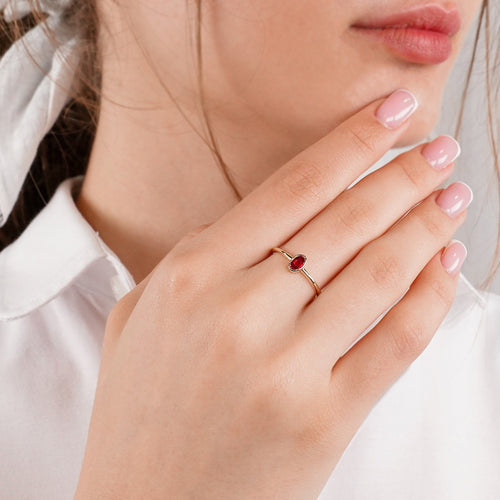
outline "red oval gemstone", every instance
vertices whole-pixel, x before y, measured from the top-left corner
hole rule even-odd
[[[303,255],[299,254],[292,259],[289,264],[289,268],[294,271],[296,271],[300,270],[304,266],[306,259],[307,258]]]

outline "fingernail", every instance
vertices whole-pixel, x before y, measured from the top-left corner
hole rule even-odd
[[[418,102],[415,96],[405,89],[399,89],[394,92],[380,105],[375,114],[378,121],[383,124],[387,128],[394,129],[400,126],[418,107]]]
[[[451,217],[457,217],[462,211],[466,209],[472,201],[473,197],[473,193],[470,187],[466,184],[462,182],[454,182],[441,192],[436,199],[436,203]]]
[[[448,245],[443,252],[441,256],[441,262],[446,271],[453,276],[458,274],[467,255],[467,250],[464,244],[457,240],[452,240]]]
[[[460,155],[461,151],[459,143],[453,138],[447,135],[443,135],[438,137],[424,147],[421,152],[424,157],[433,168],[437,170],[441,170],[451,163]]]

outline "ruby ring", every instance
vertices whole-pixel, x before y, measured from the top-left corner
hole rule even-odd
[[[321,292],[321,290],[315,281],[307,271],[304,266],[306,262],[307,258],[304,254],[297,254],[293,256],[284,250],[278,247],[273,247],[271,252],[278,252],[285,256],[288,260],[288,270],[295,273],[300,272],[307,277],[309,281],[312,285],[315,291],[317,297]]]

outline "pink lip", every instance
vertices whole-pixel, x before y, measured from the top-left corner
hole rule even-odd
[[[357,22],[350,27],[357,32],[367,35],[383,44],[393,53],[410,62],[425,64],[434,64],[443,62],[451,56],[452,48],[451,37],[459,31],[461,26],[461,16],[455,4],[449,11],[436,4],[430,4],[385,17],[376,17]]]

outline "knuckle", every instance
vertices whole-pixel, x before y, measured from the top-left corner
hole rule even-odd
[[[369,275],[376,286],[384,289],[401,288],[401,284],[406,281],[408,272],[403,265],[402,260],[392,253],[377,253],[368,263],[367,268]]]
[[[348,128],[347,131],[350,140],[353,145],[355,150],[357,151],[362,155],[370,155],[377,152],[376,137],[373,131],[369,127],[355,126],[354,127]]]
[[[201,263],[202,258],[197,251],[190,249],[185,249],[168,254],[167,258],[162,261],[159,266],[159,270],[160,280],[163,286],[167,289],[174,292],[181,292],[195,288],[202,284],[204,273]]]
[[[376,225],[375,208],[365,201],[353,198],[340,203],[336,213],[337,220],[341,227],[341,230],[345,230],[349,233],[355,236],[360,236],[365,238],[367,234],[371,233]]]
[[[409,157],[405,157],[397,160],[397,166],[396,170],[401,176],[407,190],[411,191],[414,195],[420,196],[424,191],[424,186],[423,186],[425,179],[423,171],[422,173],[422,168],[416,168],[415,162],[412,162]]]
[[[441,280],[437,279],[430,282],[430,291],[433,296],[443,307],[447,309],[451,308],[453,302],[455,297],[455,288],[451,282],[445,282],[445,280]]]
[[[399,328],[396,328],[390,342],[392,353],[396,359],[401,360],[415,359],[425,348],[428,342],[428,340],[423,327],[422,324],[413,318],[406,318],[401,323]]]
[[[422,206],[422,209],[416,211],[416,216],[418,221],[425,231],[434,238],[440,241],[448,239],[450,232],[449,226],[441,215],[434,210],[428,210],[426,206]]]
[[[286,191],[286,195],[291,196],[293,200],[301,203],[307,203],[321,198],[324,191],[324,175],[320,166],[313,161],[308,161],[302,160],[294,164],[289,173],[285,176],[282,184]]]

